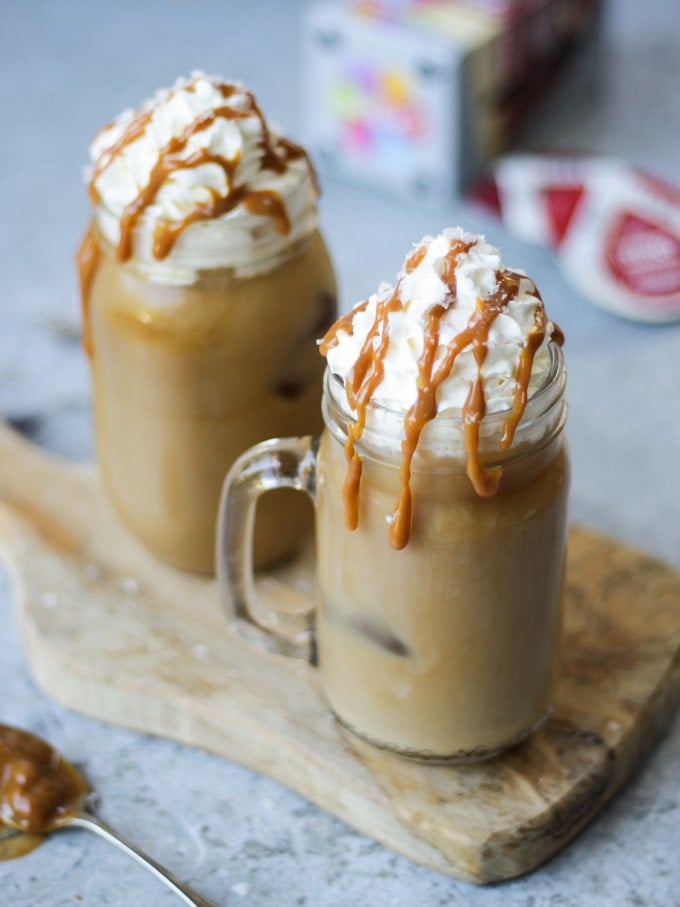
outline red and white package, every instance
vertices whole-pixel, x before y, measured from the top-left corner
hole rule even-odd
[[[565,235],[572,216],[587,187],[595,185],[613,168],[618,167],[618,162],[610,158],[528,154],[512,154],[498,160],[493,171],[500,212],[504,225],[516,237],[535,244],[556,247]]]
[[[590,156],[575,157],[520,154],[502,158],[495,167],[494,180],[502,221],[512,234],[526,241],[554,248],[563,274],[573,287],[596,304],[624,317],[642,321],[665,322],[680,319],[680,190],[613,158]]]

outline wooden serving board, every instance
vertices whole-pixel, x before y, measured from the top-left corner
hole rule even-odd
[[[620,787],[669,720],[680,696],[680,575],[650,557],[583,529],[571,529],[569,546],[562,673],[554,716],[528,741],[494,762],[464,767],[431,766],[413,763],[354,739],[332,718],[320,693],[315,670],[308,664],[253,650],[230,632],[221,611],[215,582],[166,567],[145,552],[123,528],[104,497],[95,470],[52,458],[0,423],[0,548],[13,578],[17,613],[26,657],[40,685],[67,706],[119,725],[168,737],[227,756],[282,782],[367,834],[422,864],[477,884],[509,878],[535,868],[567,843]],[[281,575],[263,577],[266,593],[293,602],[301,589],[314,587],[310,560]]]

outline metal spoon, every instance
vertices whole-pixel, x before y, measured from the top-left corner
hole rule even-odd
[[[0,824],[29,835],[45,835],[53,831],[69,827],[82,827],[94,832],[125,851],[159,878],[186,903],[195,907],[216,907],[92,813],[96,798],[82,774],[41,738],[22,730],[0,724]]]

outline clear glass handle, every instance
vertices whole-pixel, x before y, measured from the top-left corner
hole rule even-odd
[[[290,488],[306,492],[314,502],[316,489],[316,456],[319,438],[306,436],[265,441],[249,449],[234,463],[224,482],[218,514],[216,565],[220,593],[230,624],[249,643],[274,653],[303,658],[312,663],[316,662],[313,607],[302,613],[291,614],[264,603],[257,597],[253,573],[252,544],[255,510],[258,498],[266,491],[281,488]]]

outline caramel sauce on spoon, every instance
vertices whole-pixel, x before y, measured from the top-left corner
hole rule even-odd
[[[0,838],[0,859],[10,859],[27,852],[40,843],[45,835],[65,822],[80,806],[89,789],[87,783],[77,770],[46,742],[28,732],[0,724],[0,824],[20,832],[20,837],[3,834]]]

